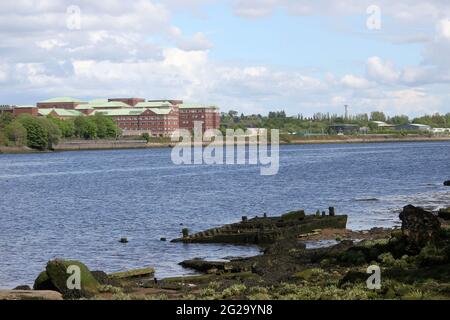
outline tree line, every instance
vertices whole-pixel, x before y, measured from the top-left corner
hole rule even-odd
[[[16,117],[9,113],[5,113],[0,116],[0,145],[7,146],[27,146],[34,149],[43,150],[50,150],[64,138],[80,138],[88,140],[90,139],[117,138],[121,133],[116,123],[110,117],[100,114],[87,117],[81,116],[74,119],[61,120],[52,116],[42,117],[35,117],[27,114],[23,114]]]
[[[330,124],[354,124],[363,127],[367,127],[373,130],[378,130],[374,121],[380,121],[395,125],[401,125],[410,123],[423,124],[436,128],[450,128],[450,113],[443,115],[438,113],[414,118],[410,118],[406,115],[397,115],[391,117],[380,111],[372,111],[374,112],[347,116],[347,118],[336,114],[324,113],[316,113],[312,116],[306,117],[301,114],[294,116],[287,116],[285,111],[271,111],[266,117],[260,114],[244,115],[232,110],[227,113],[222,113],[221,120],[222,130],[228,128],[237,129],[256,128],[279,129],[288,132],[303,132],[318,133],[325,132]]]

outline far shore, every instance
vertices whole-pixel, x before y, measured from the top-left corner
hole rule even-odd
[[[402,136],[400,135],[384,135],[372,135],[350,136],[328,136],[296,137],[284,136],[280,137],[280,145],[298,145],[321,144],[343,144],[366,143],[380,143],[403,142],[433,142],[450,141],[450,136],[409,135]],[[146,142],[145,140],[131,139],[121,139],[117,140],[71,140],[63,141],[54,147],[53,151],[57,152],[68,151],[97,150],[136,149],[155,148],[169,148],[174,147],[175,142]],[[50,151],[41,151],[25,147],[12,147],[0,146],[0,154],[20,154],[31,153],[52,152]],[[203,143],[205,147],[209,143]]]

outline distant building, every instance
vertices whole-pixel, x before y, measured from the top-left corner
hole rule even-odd
[[[14,108],[14,106],[6,105],[0,105],[0,115],[4,113],[11,113],[12,115]]]
[[[386,123],[387,122],[379,121],[370,121],[373,123],[379,128],[389,129],[393,128],[391,129],[395,128],[395,125]]]
[[[328,127],[328,133],[331,134],[351,134],[358,133],[360,129],[361,128],[357,125],[349,124],[333,124]]]
[[[141,102],[145,102],[145,99],[139,98],[114,98],[112,99],[108,99],[108,102],[122,102],[128,105],[133,107],[137,104]]]
[[[431,126],[427,125],[419,124],[406,124],[402,125],[397,125],[395,128],[395,130],[402,131],[430,131],[432,130]]]
[[[193,104],[179,104],[179,124],[180,128],[186,129],[190,129],[194,128],[194,122],[202,122],[202,130],[214,129],[218,129],[220,126],[220,113],[217,107],[213,106]]]
[[[81,116],[88,116],[98,114],[103,114],[111,117],[122,131],[124,135],[140,135],[144,133],[148,133],[153,136],[169,136],[178,128],[193,130],[195,122],[201,122],[203,130],[212,129],[218,129],[220,126],[220,116],[219,109],[213,105],[184,104],[182,100],[169,99],[163,100],[152,100],[146,101],[142,98],[121,98],[97,99],[86,102],[70,97],[58,97],[39,102],[34,106],[28,106],[12,107],[11,110],[14,114],[28,113],[36,116],[53,116],[60,119],[69,119]]]
[[[450,128],[432,128],[432,132],[436,134],[441,134],[450,133]]]
[[[34,116],[38,116],[38,109],[36,106],[30,105],[24,105],[22,106],[15,106],[13,110],[14,117],[15,116],[17,116],[21,114],[29,114]]]
[[[70,97],[58,97],[39,102],[37,103],[37,107],[40,109],[46,108],[55,109],[74,109],[78,106],[82,104],[86,104],[86,102]]]

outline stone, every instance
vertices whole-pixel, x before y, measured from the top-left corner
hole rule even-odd
[[[329,215],[331,216],[335,216],[335,208],[333,207],[329,207]]]
[[[72,260],[61,260],[57,259],[48,262],[45,271],[41,273],[35,281],[34,286],[34,290],[52,290],[60,292],[64,298],[67,299],[90,298],[97,294],[99,285],[100,285],[85,265],[78,261]],[[68,273],[70,266],[75,266],[79,268],[80,272],[80,279],[81,289],[73,289],[68,287],[68,280],[74,273]]]
[[[182,231],[183,238],[185,238],[189,237],[189,229],[187,228],[183,228]]]
[[[450,180],[448,180],[444,182],[444,186],[450,186]]]
[[[142,269],[127,270],[129,271],[119,272],[113,273],[109,275],[110,278],[115,279],[129,279],[142,278],[153,277],[154,275],[155,270],[152,268],[140,268]]]
[[[401,230],[408,244],[409,249],[416,252],[428,244],[436,242],[438,240],[440,232],[440,223],[438,218],[430,212],[425,210],[422,208],[409,205],[404,207],[402,212],[400,213],[399,217],[402,222]]]
[[[242,222],[247,222],[248,221],[248,217],[246,216],[242,216]]]
[[[26,285],[21,285],[16,287],[12,290],[18,290],[23,291],[28,290],[32,290],[30,286]]]
[[[161,241],[165,242],[166,240],[167,242],[167,238],[163,237],[161,237],[160,240]]]
[[[0,300],[63,300],[61,293],[55,291],[43,290],[0,290]]]
[[[126,238],[122,238],[118,241],[121,243],[128,243],[128,239]]]

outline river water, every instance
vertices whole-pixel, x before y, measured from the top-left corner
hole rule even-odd
[[[99,269],[109,272],[151,266],[156,268],[158,277],[188,274],[177,264],[182,260],[197,257],[212,259],[258,254],[258,248],[250,246],[199,245],[163,242],[159,239],[164,236],[169,240],[180,236],[181,229],[186,226],[193,232],[241,220],[241,216],[276,215],[292,210],[304,209],[311,214],[334,205],[337,213],[349,215],[349,227],[355,229],[398,225],[398,211],[406,204],[420,205],[432,209],[450,205],[450,188],[442,186],[442,181],[450,179],[450,142],[430,142],[426,143],[409,143],[294,145],[280,146],[280,171],[275,176],[260,176],[260,167],[252,165],[173,165],[168,148],[128,150],[63,152],[59,153],[0,155],[0,288],[9,288],[21,284],[31,284],[50,258],[76,259],[86,263],[91,270]],[[122,237],[128,237],[128,245],[117,242]]]

